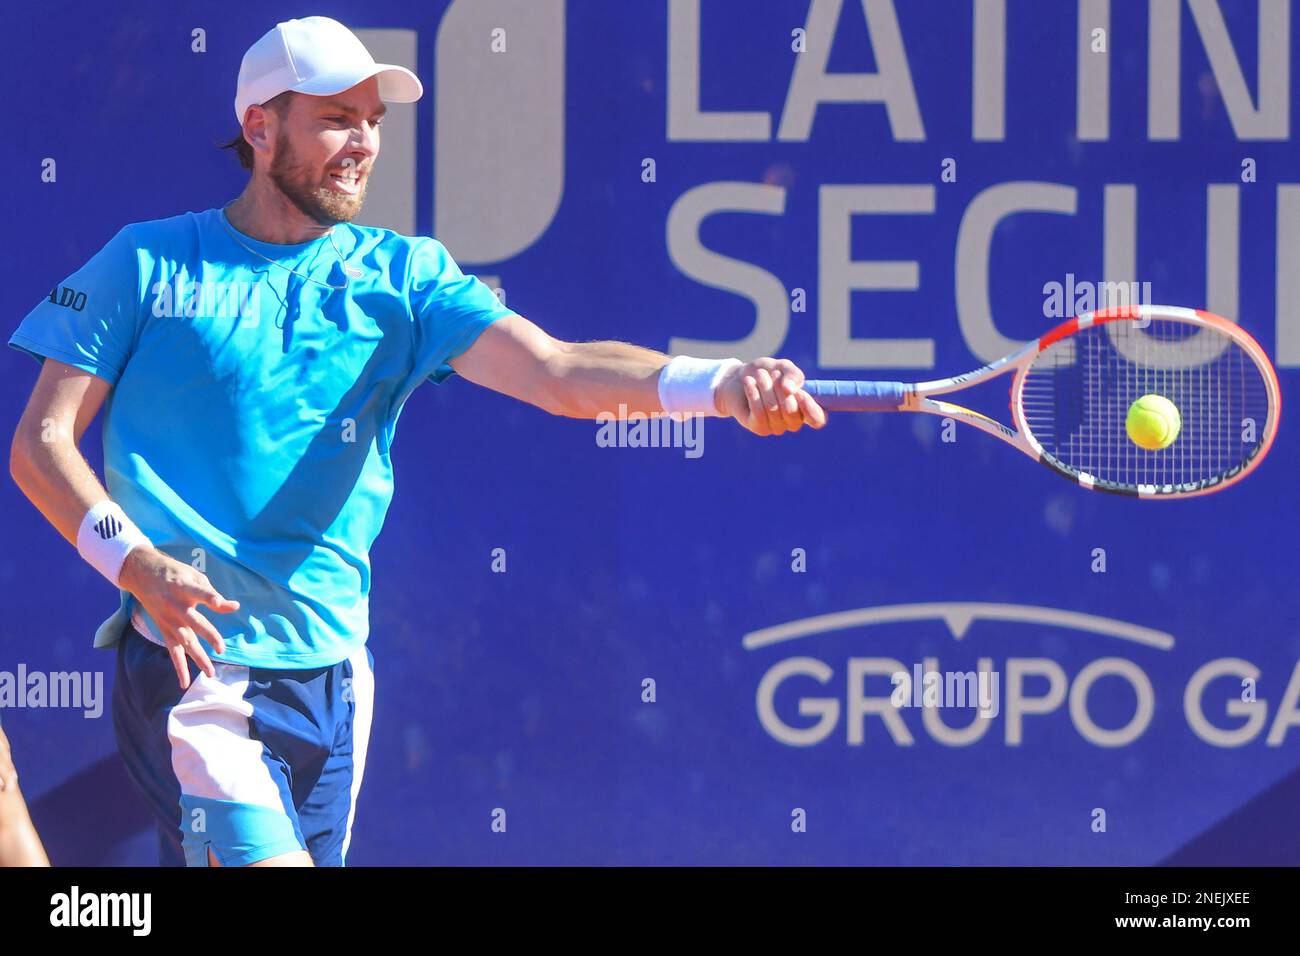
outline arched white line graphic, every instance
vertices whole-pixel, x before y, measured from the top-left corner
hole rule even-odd
[[[750,632],[743,637],[743,646],[748,651],[803,637],[860,626],[930,619],[944,620],[955,639],[961,640],[974,620],[996,620],[1042,624],[1101,634],[1164,650],[1172,649],[1176,640],[1171,634],[1109,618],[1066,610],[1033,606],[977,602],[952,602],[897,605],[857,609],[816,616]]]

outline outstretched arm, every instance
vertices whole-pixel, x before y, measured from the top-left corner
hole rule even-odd
[[[670,360],[666,354],[626,343],[610,341],[572,343],[559,341],[522,316],[508,315],[491,324],[465,353],[450,362],[455,371],[472,382],[534,405],[556,415],[592,420],[602,413],[618,414],[621,406],[629,413],[655,414],[664,412],[659,380]],[[758,435],[777,435],[796,430],[806,424],[818,429],[826,423],[825,413],[802,388],[804,375],[792,362],[765,357],[746,364],[737,364],[722,374],[713,396],[715,413],[733,418]]]

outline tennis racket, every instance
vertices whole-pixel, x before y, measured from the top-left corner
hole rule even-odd
[[[1004,441],[1084,488],[1148,499],[1188,498],[1218,491],[1236,483],[1258,467],[1270,449],[1278,428],[1281,400],[1277,374],[1261,347],[1235,323],[1207,312],[1178,307],[1141,305],[1085,313],[1064,323],[1010,355],[965,375],[927,382],[807,381],[804,387],[827,411],[922,412],[947,417],[973,426]],[[1151,452],[1128,438],[1125,421],[1131,404],[1151,393],[1165,397],[1180,411],[1181,428],[1170,446]],[[1011,372],[1011,427],[973,410],[938,399]]]

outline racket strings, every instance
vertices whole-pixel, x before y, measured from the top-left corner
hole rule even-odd
[[[1090,326],[1049,346],[1035,360],[1026,374],[1021,394],[1025,428],[1048,456],[1072,472],[1087,474],[1100,483],[1126,488],[1199,485],[1234,471],[1258,451],[1268,417],[1269,401],[1264,375],[1244,349],[1228,335],[1213,328],[1153,317],[1146,325],[1127,319]],[[1167,447],[1153,451],[1139,447],[1127,436],[1126,421],[1132,404],[1146,395],[1158,395],[1172,402],[1181,420],[1177,436]]]

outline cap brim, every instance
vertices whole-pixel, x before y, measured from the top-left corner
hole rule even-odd
[[[387,64],[375,64],[375,68],[359,76],[354,73],[319,76],[292,87],[294,91],[310,95],[327,96],[343,92],[372,77],[379,76],[379,96],[384,102],[399,103],[410,103],[419,100],[423,93],[422,84],[415,74],[405,67]]]

